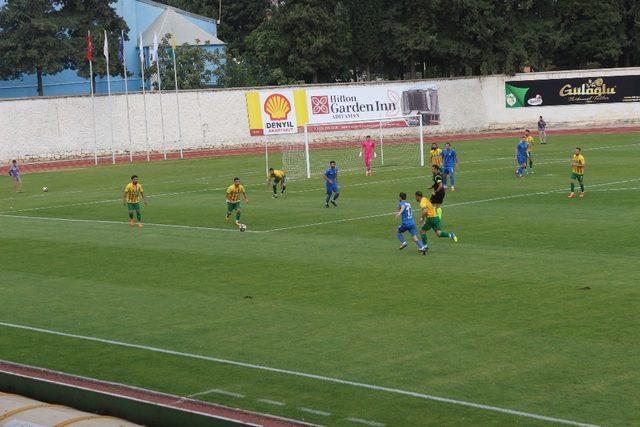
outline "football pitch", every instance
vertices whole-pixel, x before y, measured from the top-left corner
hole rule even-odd
[[[640,419],[640,370],[640,288],[640,133],[623,134],[550,136],[550,143],[535,149],[535,172],[522,179],[514,178],[516,139],[490,139],[453,142],[460,160],[455,192],[448,192],[443,207],[443,229],[458,234],[459,244],[429,233],[430,252],[423,257],[413,244],[399,252],[394,215],[399,191],[412,194],[431,185],[430,169],[396,164],[376,169],[370,178],[362,171],[342,173],[339,207],[325,209],[322,177],[289,181],[287,197],[274,199],[265,183],[264,157],[256,155],[133,164],[24,175],[25,193],[14,195],[9,177],[3,178],[0,193],[0,302],[0,359],[22,363],[326,425],[353,426],[531,425],[564,424],[630,425]],[[144,229],[130,229],[121,193],[133,173],[139,175],[150,204],[143,210]],[[225,217],[225,189],[237,175],[246,187],[250,202],[243,205],[242,221],[249,229],[242,234]],[[579,144],[587,161],[585,199],[568,199],[571,153]],[[280,167],[277,154],[270,164]]]

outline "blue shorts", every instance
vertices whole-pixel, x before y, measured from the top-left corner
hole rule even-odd
[[[403,233],[407,231],[409,231],[412,236],[417,236],[418,232],[417,230],[417,226],[414,224],[411,225],[403,224],[398,227],[398,233]]]
[[[443,173],[446,175],[453,175],[455,171],[455,168],[453,167],[447,167],[445,166],[443,170]]]
[[[332,194],[333,193],[339,193],[340,191],[339,186],[336,184],[335,183],[331,184],[327,183],[326,186],[326,191],[328,195]]]
[[[523,156],[519,155],[517,157],[517,161],[519,165],[527,163],[527,156]]]

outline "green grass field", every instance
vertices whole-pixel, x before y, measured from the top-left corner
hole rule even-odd
[[[620,135],[556,136],[548,146],[537,146],[535,174],[519,180],[514,177],[514,139],[479,140],[454,143],[461,161],[455,193],[447,193],[442,225],[460,236],[459,244],[429,235],[431,251],[425,258],[412,246],[400,253],[395,235],[398,222],[392,215],[400,191],[426,190],[431,178],[427,168],[383,168],[366,178],[363,173],[344,173],[339,208],[325,209],[321,178],[291,181],[287,198],[272,199],[263,177],[264,157],[244,156],[69,170],[24,175],[25,192],[14,196],[8,176],[2,179],[0,229],[0,302],[0,358],[166,392],[326,425],[358,425],[358,419],[391,426],[456,425],[544,425],[548,421],[428,398],[434,396],[592,424],[628,426],[640,420],[640,371],[636,369],[640,354],[640,172],[640,133]],[[132,173],[139,174],[149,199],[142,230],[130,229],[120,194]],[[237,174],[247,186],[250,203],[244,206],[242,220],[250,230],[242,234],[224,220],[224,189]],[[572,148],[579,143],[588,162],[585,199],[567,200]],[[18,328],[7,323],[181,352],[172,354]],[[257,365],[253,367],[194,358],[191,354]],[[299,372],[328,378],[304,377]]]

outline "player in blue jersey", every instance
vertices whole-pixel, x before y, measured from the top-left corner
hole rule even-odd
[[[398,209],[396,214],[396,218],[401,217],[402,222],[401,223],[397,230],[397,236],[401,243],[400,250],[404,249],[408,244],[405,239],[403,233],[407,231],[411,234],[414,241],[423,255],[426,255],[427,250],[427,246],[424,246],[422,242],[418,238],[418,233],[416,224],[413,217],[412,208],[410,203],[406,201],[407,196],[406,193],[399,193],[399,200]]]
[[[516,148],[516,160],[519,167],[516,172],[516,176],[522,179],[523,173],[527,167],[528,153],[529,145],[526,140],[526,136],[523,136],[520,141]]]
[[[443,165],[444,190],[447,186],[448,179],[450,179],[451,187],[451,191],[455,191],[455,171],[458,162],[456,150],[452,148],[450,143],[445,143],[445,149],[442,151]]]
[[[330,166],[325,172],[323,177],[325,181],[326,187],[326,200],[325,207],[329,208],[329,203],[336,207],[337,207],[336,201],[340,194],[340,190],[338,184],[338,169],[335,161],[331,161]]]

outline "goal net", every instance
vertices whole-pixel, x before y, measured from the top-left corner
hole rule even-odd
[[[364,153],[362,153],[362,144],[368,136],[375,145],[374,154],[371,164],[372,170],[383,167],[396,167],[400,166],[413,167],[424,166],[424,144],[422,115],[385,119],[357,121],[346,123],[322,123],[305,125],[302,137],[285,143],[282,148],[283,167],[291,178],[310,177],[315,174],[321,174],[326,170],[330,161],[336,161],[341,171],[365,171]]]

